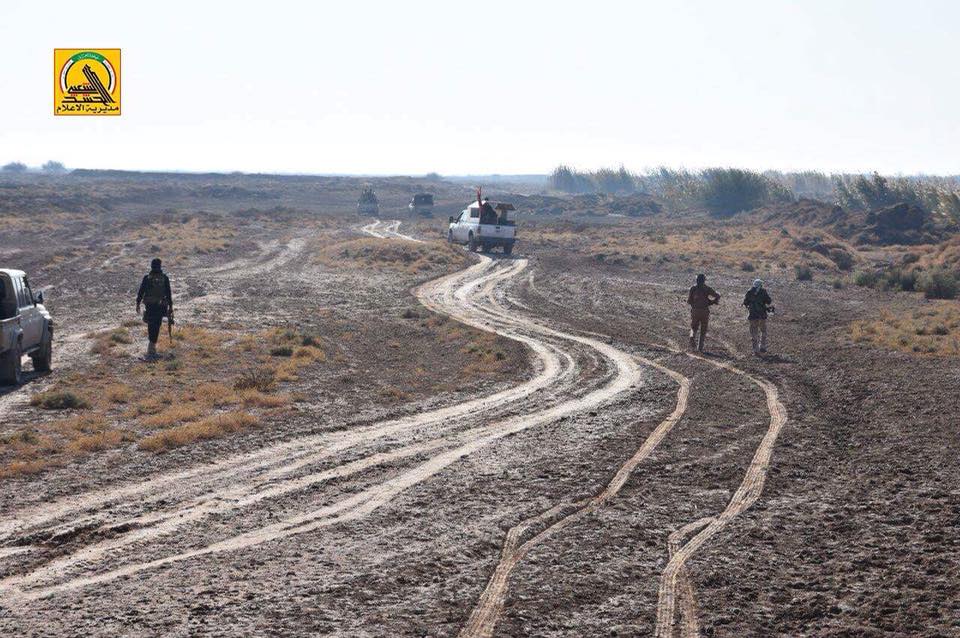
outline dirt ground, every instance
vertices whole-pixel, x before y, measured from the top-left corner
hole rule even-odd
[[[109,176],[53,185],[18,181],[1,189],[0,266],[23,268],[45,293],[57,326],[54,372],[0,392],[0,612],[0,636],[960,636],[960,486],[957,476],[960,363],[957,358],[888,347],[860,336],[855,325],[936,305],[916,295],[858,288],[824,259],[813,281],[796,281],[794,255],[778,256],[763,233],[696,245],[699,220],[520,217],[520,242],[513,258],[474,256],[441,242],[445,216],[471,196],[463,185],[380,180],[377,194],[398,209],[419,188],[435,188],[439,208],[433,221],[385,212],[380,220],[358,218],[352,209],[361,180],[205,177],[169,179]],[[202,330],[220,338],[204,352],[202,340],[161,341],[161,362],[140,361],[143,339],[132,304],[139,277],[154,252],[164,257],[175,286],[178,330]],[[721,295],[703,357],[687,352],[686,290],[701,269]],[[777,306],[766,356],[753,356],[740,299],[756,275],[765,280]],[[238,410],[251,415],[257,425],[212,434],[158,451],[143,442]],[[46,410],[30,398],[66,388],[89,400],[84,409]],[[272,369],[276,382],[251,402],[237,388],[246,370]],[[220,399],[192,401],[199,387],[214,382],[227,388]],[[132,387],[132,396],[119,405],[100,396],[120,382]],[[63,426],[87,415],[105,424],[93,433]],[[195,409],[180,421],[150,420],[188,402]],[[324,354],[298,361],[281,350],[309,345]],[[171,399],[153,412],[146,411],[161,381]],[[701,246],[700,257],[671,253],[671,246]],[[96,349],[126,322],[130,336]],[[606,246],[575,239],[581,226]],[[44,226],[26,224],[25,211]]]

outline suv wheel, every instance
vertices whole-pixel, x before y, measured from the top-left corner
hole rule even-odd
[[[476,252],[478,248],[478,245],[473,233],[470,233],[468,239],[468,245],[470,252]]]
[[[0,382],[12,385],[18,385],[22,382],[21,351],[20,344],[18,343],[0,358]]]
[[[31,357],[32,359],[34,370],[38,372],[47,372],[51,370],[52,364],[52,334],[47,332],[39,350],[36,354]]]

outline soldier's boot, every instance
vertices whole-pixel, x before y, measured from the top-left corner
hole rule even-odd
[[[148,358],[153,358],[157,356],[156,344],[152,342],[148,342],[147,355]]]

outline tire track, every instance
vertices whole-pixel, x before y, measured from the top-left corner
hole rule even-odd
[[[386,238],[384,234],[377,230],[381,223],[381,220],[376,220],[360,228],[360,232],[371,236],[375,238],[382,239]]]
[[[512,570],[532,549],[557,532],[601,508],[620,491],[636,467],[652,453],[686,411],[691,381],[685,376],[650,359],[636,356],[641,362],[662,372],[677,382],[679,387],[674,411],[655,428],[636,452],[619,469],[603,491],[591,498],[568,504],[560,504],[542,513],[529,518],[510,529],[506,537],[500,561],[465,626],[458,635],[462,638],[487,638],[491,636],[504,604]],[[549,525],[527,541],[520,543],[527,530],[552,520]]]
[[[432,422],[441,422],[458,410],[463,417],[484,400],[491,407],[501,407],[549,387],[560,402],[544,410],[542,399],[533,412],[423,443],[419,448],[402,447],[391,454],[375,455],[316,474],[308,475],[251,495],[243,492],[249,485],[239,484],[234,493],[221,489],[214,495],[218,500],[212,504],[191,504],[159,517],[156,528],[142,528],[125,538],[103,542],[26,574],[0,581],[0,589],[7,597],[34,599],[213,553],[233,551],[363,517],[393,500],[397,495],[427,479],[466,456],[513,433],[559,419],[572,413],[598,407],[636,386],[641,380],[640,369],[629,355],[596,340],[551,330],[519,315],[506,316],[492,298],[497,284],[512,279],[526,268],[526,260],[514,260],[506,268],[484,256],[481,262],[459,273],[423,285],[416,294],[426,306],[485,330],[493,331],[529,345],[540,362],[541,373],[529,382],[499,394],[498,400],[479,399],[446,409],[446,415],[423,415],[345,435],[337,448],[317,452],[323,457],[350,446]],[[94,574],[64,575],[64,568],[78,565],[90,571],[92,561],[118,548],[169,533],[185,522],[193,522],[215,511],[236,506],[229,497],[237,497],[240,504],[271,498],[329,478],[332,474],[343,475],[403,457],[411,457],[450,445],[454,445],[406,471],[344,499],[210,545],[148,561],[143,561]],[[212,474],[214,480],[237,482],[239,471],[272,467],[271,472],[285,474],[317,459],[305,454],[313,448],[301,440],[282,445],[283,454],[276,449],[229,459]],[[569,398],[565,383],[557,384],[557,379],[574,379],[576,368],[571,355],[548,341],[555,340],[582,345],[599,353],[613,369],[613,375],[598,388],[581,397]],[[156,481],[146,485],[127,486],[109,497],[121,501],[151,491]],[[34,513],[36,519],[54,520],[77,506],[69,502]],[[203,478],[206,471],[193,469],[162,481],[175,490],[188,474],[193,479]],[[109,499],[96,493],[83,504],[88,509]],[[477,290],[490,298],[490,307],[471,300]],[[169,490],[162,489],[152,495],[170,496]],[[59,583],[49,582],[65,575],[68,579]],[[147,517],[139,523],[157,523]],[[305,455],[291,460],[290,453]],[[258,485],[265,477],[255,476]]]
[[[776,386],[769,382],[755,377],[732,365],[722,361],[714,361],[701,356],[688,353],[692,357],[746,378],[764,391],[770,418],[769,427],[755,453],[740,485],[724,510],[715,517],[699,520],[675,532],[691,531],[699,526],[704,527],[688,541],[673,552],[662,574],[658,594],[657,618],[655,635],[659,638],[671,638],[674,633],[677,603],[679,597],[684,618],[684,636],[690,635],[698,625],[692,587],[685,569],[687,561],[708,541],[737,516],[751,507],[759,498],[763,489],[776,441],[787,419],[786,409],[780,401]]]

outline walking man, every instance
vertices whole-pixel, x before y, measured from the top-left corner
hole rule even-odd
[[[137,314],[140,313],[141,303],[145,304],[143,319],[148,328],[148,341],[147,358],[151,359],[157,356],[156,345],[158,340],[163,317],[173,317],[173,306],[170,282],[168,276],[161,270],[161,261],[158,257],[151,260],[151,270],[143,279],[138,292],[136,303]]]
[[[752,343],[752,347],[754,354],[766,353],[766,339],[767,335],[766,324],[768,313],[773,311],[771,297],[763,287],[763,281],[757,278],[744,297],[743,304],[749,311],[748,318]]]
[[[720,295],[705,283],[706,278],[704,274],[697,274],[696,285],[690,288],[688,296],[688,303],[691,307],[691,327],[689,341],[690,349],[703,352],[710,314],[710,306],[719,303]]]

